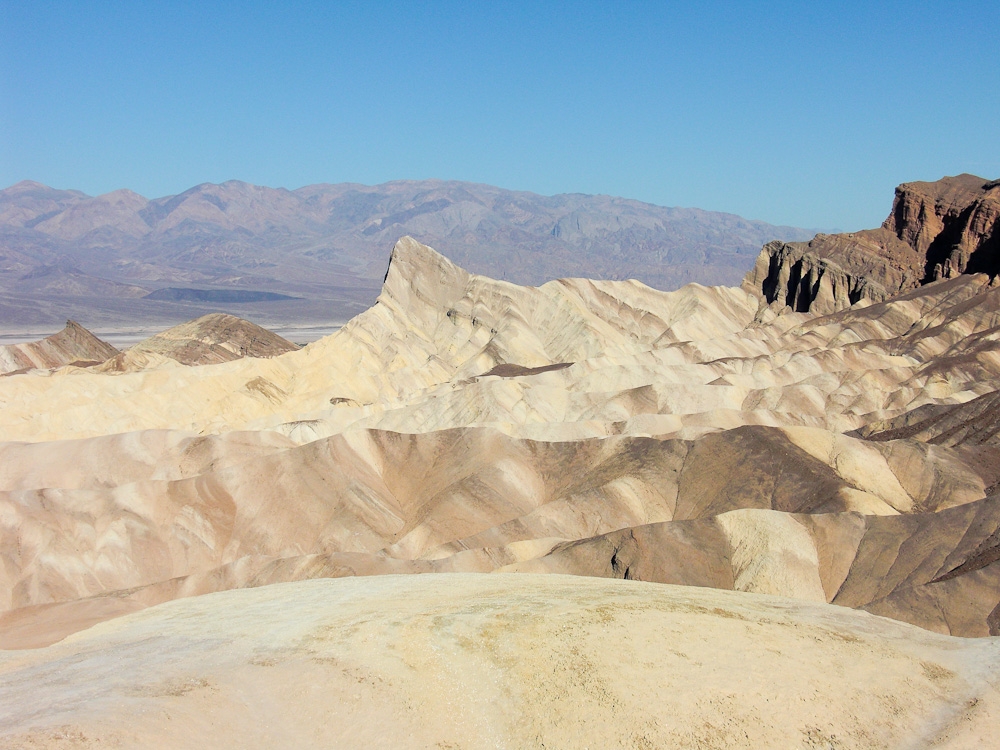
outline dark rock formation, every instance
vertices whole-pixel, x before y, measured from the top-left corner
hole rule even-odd
[[[774,308],[803,312],[832,313],[865,299],[877,302],[923,284],[964,273],[987,273],[994,277],[1000,270],[1000,231],[996,222],[1000,216],[1000,183],[965,174],[932,182],[916,182],[899,185],[891,213],[880,229],[833,235],[820,234],[808,242],[772,242],[764,246],[753,269],[745,278],[742,287],[761,296],[765,303]]]
[[[987,182],[972,175],[964,174],[957,177],[944,179],[934,183],[922,182],[908,183],[897,188],[892,212],[883,225],[916,251],[925,261],[923,283],[964,273],[988,273],[993,277],[1000,269],[1000,234],[997,230],[997,221],[1000,216],[1000,181]]]

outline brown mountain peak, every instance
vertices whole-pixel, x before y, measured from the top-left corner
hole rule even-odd
[[[995,190],[998,183],[968,173],[929,182],[911,182],[898,185],[890,214],[879,229],[832,235],[818,235],[808,243],[771,242],[764,246],[755,266],[743,281],[743,288],[762,297],[765,304],[778,309],[788,307],[795,311],[833,312],[850,306],[861,299],[880,301],[920,285],[966,273],[987,273],[993,276],[1000,272],[1000,191]]]

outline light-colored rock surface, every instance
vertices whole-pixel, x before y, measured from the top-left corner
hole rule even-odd
[[[0,531],[7,543],[0,580],[0,602],[7,610],[109,595],[146,605],[177,596],[309,576],[441,570],[491,571],[504,567],[685,583],[834,601],[852,564],[863,581],[872,565],[894,565],[894,578],[878,573],[879,586],[857,589],[848,605],[861,607],[906,586],[924,585],[964,564],[1000,525],[1000,504],[976,504],[998,475],[973,455],[903,443],[874,444],[817,430],[744,427],[689,441],[623,437],[555,443],[520,440],[483,428],[413,435],[359,430],[299,447],[278,433],[239,433],[199,438],[166,432],[0,447]],[[918,534],[934,541],[865,565],[854,559],[870,537],[885,539],[888,533],[899,545]],[[988,635],[987,617],[1000,598],[987,594],[963,606],[962,635]],[[949,625],[920,610],[908,617],[949,633]],[[888,531],[872,516],[914,518],[913,522]]]
[[[402,747],[415,748],[902,747],[976,748],[992,745],[1000,718],[1000,641],[951,639],[880,618],[826,605],[695,588],[555,576],[428,576],[300,582],[178,601],[106,623],[43,650],[0,654],[0,747],[295,748]]]
[[[883,441],[901,439],[914,439],[934,444],[947,445],[1000,445],[1000,392],[994,391],[961,404],[928,404],[888,420],[872,422],[858,429],[855,433],[870,440]]]
[[[928,595],[895,616],[946,632],[984,636],[996,629],[993,566],[979,565],[997,524],[992,502],[970,517],[943,511],[982,500],[1000,480],[1000,453],[991,445],[945,449],[913,441],[870,442],[838,432],[925,403],[961,402],[985,388],[1000,362],[991,352],[998,294],[975,275],[937,283],[893,300],[824,317],[757,315],[754,299],[740,290],[693,287],[665,294],[635,284],[571,280],[531,289],[471,276],[424,246],[403,239],[396,248],[379,304],[325,340],[281,357],[192,368],[160,368],[116,375],[89,372],[11,377],[0,383],[7,434],[28,437],[96,437],[0,445],[0,525],[7,543],[0,579],[0,600],[18,623],[29,610],[59,633],[67,632],[80,598],[109,596],[137,607],[207,591],[316,576],[434,571],[548,570],[706,585],[835,601],[864,538],[896,540],[879,564],[895,566],[891,584],[861,587],[839,601],[866,608],[911,589]],[[605,549],[611,534],[659,540],[629,564]],[[901,515],[922,519],[889,532],[864,517]],[[701,521],[696,543],[676,541],[693,527],[663,525]],[[800,514],[838,514],[838,520],[816,525]],[[26,643],[23,629],[9,629],[5,644]],[[884,580],[877,564],[857,562],[858,568]],[[94,612],[119,612],[88,599]],[[959,570],[957,583],[936,580]],[[941,602],[958,609],[942,617]],[[188,430],[132,430],[156,426]]]
[[[523,437],[558,440],[619,434],[693,436],[708,430],[751,424],[816,426],[841,431],[895,416],[925,403],[959,403],[992,390],[988,382],[1000,372],[994,330],[1000,296],[982,275],[965,276],[920,288],[888,302],[824,317],[757,315],[757,299],[737,289],[690,286],[666,294],[633,282],[558,281],[534,289],[469,275],[429,249],[407,238],[397,244],[379,303],[331,336],[296,352],[262,362],[247,359],[179,372],[142,371],[110,377],[96,373],[58,373],[49,378],[11,377],[0,385],[0,432],[12,440],[52,440],[158,428],[219,432],[244,428],[280,430],[303,442],[359,427],[415,432],[483,424]],[[532,367],[569,362],[573,366],[522,378],[479,377],[501,363]],[[975,346],[975,362],[962,350]]]

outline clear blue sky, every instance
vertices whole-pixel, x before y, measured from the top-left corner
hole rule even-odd
[[[436,3],[292,2],[56,2],[0,0],[0,186],[26,179],[97,194],[126,186],[152,198],[227,178],[291,188],[318,182],[378,182],[432,177],[467,180],[544,193],[579,192],[619,195],[664,205],[694,206],[799,226],[850,229],[877,226],[888,212],[895,184],[966,172],[1000,178],[1000,2],[715,2]]]

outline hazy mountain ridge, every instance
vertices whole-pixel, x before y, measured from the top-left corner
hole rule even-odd
[[[346,319],[372,303],[385,270],[385,253],[402,234],[437,246],[449,258],[473,271],[521,284],[537,284],[559,277],[637,279],[655,288],[672,289],[692,281],[707,284],[737,284],[765,241],[809,238],[812,232],[694,208],[667,208],[621,198],[575,194],[548,196],[456,181],[395,181],[374,187],[349,183],[312,185],[293,190],[257,186],[237,181],[199,185],[177,195],[149,200],[127,189],[92,197],[25,181],[0,192],[0,310],[6,296],[21,298],[21,281],[41,265],[75,275],[77,283],[69,293],[79,307],[88,305],[85,279],[93,277],[95,311],[106,308],[107,281],[153,290],[183,282],[195,286],[287,293],[307,300],[292,306],[270,306],[269,315],[316,319],[318,315]],[[140,318],[160,317],[172,307],[135,301],[132,307]],[[175,315],[184,320],[208,310],[189,306]],[[13,321],[21,315],[14,298],[4,316]],[[47,291],[55,302],[68,294],[57,289]]]

